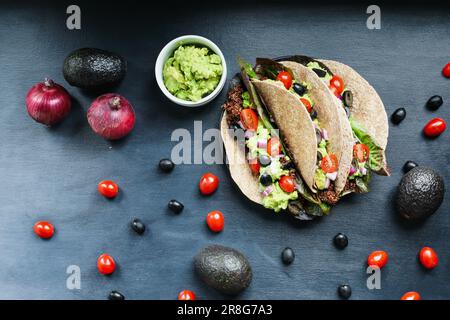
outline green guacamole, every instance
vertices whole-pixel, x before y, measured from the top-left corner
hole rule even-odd
[[[181,46],[174,52],[173,56],[166,61],[163,70],[163,78],[166,88],[175,96],[183,100],[194,101],[198,101],[213,91],[217,86],[220,80],[223,70],[221,59],[218,55],[213,53],[206,47],[197,47],[192,45],[190,46]]]

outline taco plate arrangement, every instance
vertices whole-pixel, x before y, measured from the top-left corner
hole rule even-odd
[[[232,79],[220,126],[231,177],[246,197],[268,209],[278,212],[286,210],[302,221],[328,214],[341,198],[351,193],[367,193],[372,174],[389,175],[385,154],[388,135],[388,122],[384,105],[373,87],[351,67],[335,61],[314,59],[309,57],[297,55],[275,59],[257,58],[254,65],[239,60],[241,72]]]

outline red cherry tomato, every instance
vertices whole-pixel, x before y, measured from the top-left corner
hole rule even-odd
[[[442,71],[443,76],[447,78],[450,78],[450,62],[448,62],[444,67]]]
[[[245,129],[256,131],[258,126],[258,116],[254,110],[249,108],[248,108],[241,110],[240,117],[241,121]]]
[[[432,119],[425,125],[424,130],[425,135],[429,137],[436,137],[443,133],[445,131],[446,127],[446,123],[443,119],[439,118],[435,118],[433,119]]]
[[[211,173],[206,173],[201,177],[199,185],[200,190],[203,195],[208,195],[213,193],[218,188],[219,180],[217,176]]]
[[[280,81],[284,84],[285,88],[289,90],[292,85],[292,76],[287,71],[283,71],[279,73],[278,74],[276,80],[279,81]]]
[[[250,161],[250,168],[252,172],[254,175],[258,175],[259,174],[260,166],[260,165],[257,159],[255,159]]]
[[[404,294],[401,298],[401,300],[421,300],[421,297],[419,293],[412,291]]]
[[[102,180],[98,185],[98,190],[100,194],[107,198],[113,198],[117,196],[118,192],[118,186],[114,181],[108,180]]]
[[[47,239],[52,237],[54,233],[54,226],[50,223],[46,221],[39,221],[35,223],[33,230],[34,230],[35,234],[44,239]]]
[[[338,94],[341,94],[343,92],[344,88],[344,82],[342,78],[336,75],[334,75],[330,80],[330,86],[333,86],[336,90]]]
[[[371,253],[368,258],[367,262],[369,266],[378,266],[380,269],[384,267],[388,261],[388,256],[387,252],[380,250],[379,250]]]
[[[338,98],[340,98],[341,97],[340,93],[339,93],[337,88],[332,85],[330,85],[329,88],[332,93]]]
[[[287,193],[291,193],[294,192],[295,188],[294,178],[292,176],[288,175],[285,175],[281,177],[279,181],[279,185],[282,190]]]
[[[432,248],[428,247],[425,247],[420,250],[419,257],[419,259],[421,263],[424,267],[428,269],[432,269],[436,267],[438,264],[438,258],[437,254]]]
[[[218,232],[219,232],[223,230],[224,226],[224,218],[223,214],[219,211],[213,211],[209,213],[208,213],[206,218],[206,222],[211,231]]]
[[[309,114],[311,111],[312,107],[308,99],[302,98],[300,98],[300,99],[302,103],[306,108]]]
[[[97,261],[97,267],[99,272],[104,275],[108,275],[113,273],[116,265],[114,260],[110,255],[106,254],[101,254],[103,255],[100,255]]]
[[[363,144],[355,144],[353,148],[353,156],[360,162],[364,162],[368,160],[369,159],[370,151],[369,147],[367,145]]]
[[[180,292],[178,296],[178,300],[196,300],[196,296],[194,292],[189,290],[184,290]]]
[[[267,143],[267,153],[271,156],[276,156],[282,153],[282,147],[278,137],[271,137]]]
[[[337,171],[338,169],[339,163],[337,158],[335,154],[330,154],[321,159],[320,168],[326,173],[332,173]]]

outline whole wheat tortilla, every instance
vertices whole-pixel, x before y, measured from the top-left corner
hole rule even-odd
[[[310,95],[314,103],[314,108],[317,112],[317,116],[323,129],[327,130],[329,138],[329,151],[335,154],[339,161],[338,175],[335,181],[335,191],[339,194],[345,187],[350,169],[353,155],[353,139],[352,130],[343,108],[341,107],[340,102],[328,89],[324,82],[317,76],[315,72],[299,63],[290,61],[281,61],[282,64],[291,70],[296,81],[308,83],[311,87],[308,91],[308,95]],[[314,164],[318,161],[315,158]]]
[[[315,192],[314,179],[316,167],[317,153],[317,140],[314,125],[306,109],[297,96],[286,90],[281,83],[268,80],[263,81],[257,80],[252,81],[265,105],[276,123],[282,137],[296,168],[311,191]]]
[[[345,87],[351,91],[353,95],[353,105],[350,109],[352,118],[362,126],[378,146],[385,150],[387,145],[387,141],[389,133],[388,119],[383,102],[373,87],[358,73],[352,68],[342,63],[330,60],[324,60],[320,59],[320,61],[328,67],[332,73],[340,76],[344,81]]]
[[[262,205],[262,196],[259,190],[259,182],[256,176],[255,177],[252,173],[246,157],[245,147],[240,147],[238,141],[233,138],[229,133],[228,129],[229,129],[226,118],[226,114],[224,111],[220,125],[221,135],[225,149],[229,169],[231,176],[243,194],[252,201]]]

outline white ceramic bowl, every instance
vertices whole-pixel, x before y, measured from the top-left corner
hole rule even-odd
[[[156,61],[155,70],[155,76],[159,87],[166,97],[176,104],[188,107],[196,107],[204,105],[213,100],[222,90],[225,84],[227,76],[227,68],[225,59],[222,52],[215,43],[206,38],[195,35],[186,35],[177,38],[169,42],[160,52]],[[173,54],[176,49],[181,45],[185,45],[187,44],[195,44],[204,46],[210,49],[221,58],[223,69],[221,78],[215,90],[200,100],[194,102],[180,99],[171,94],[166,87],[163,80],[163,68],[165,63]]]

